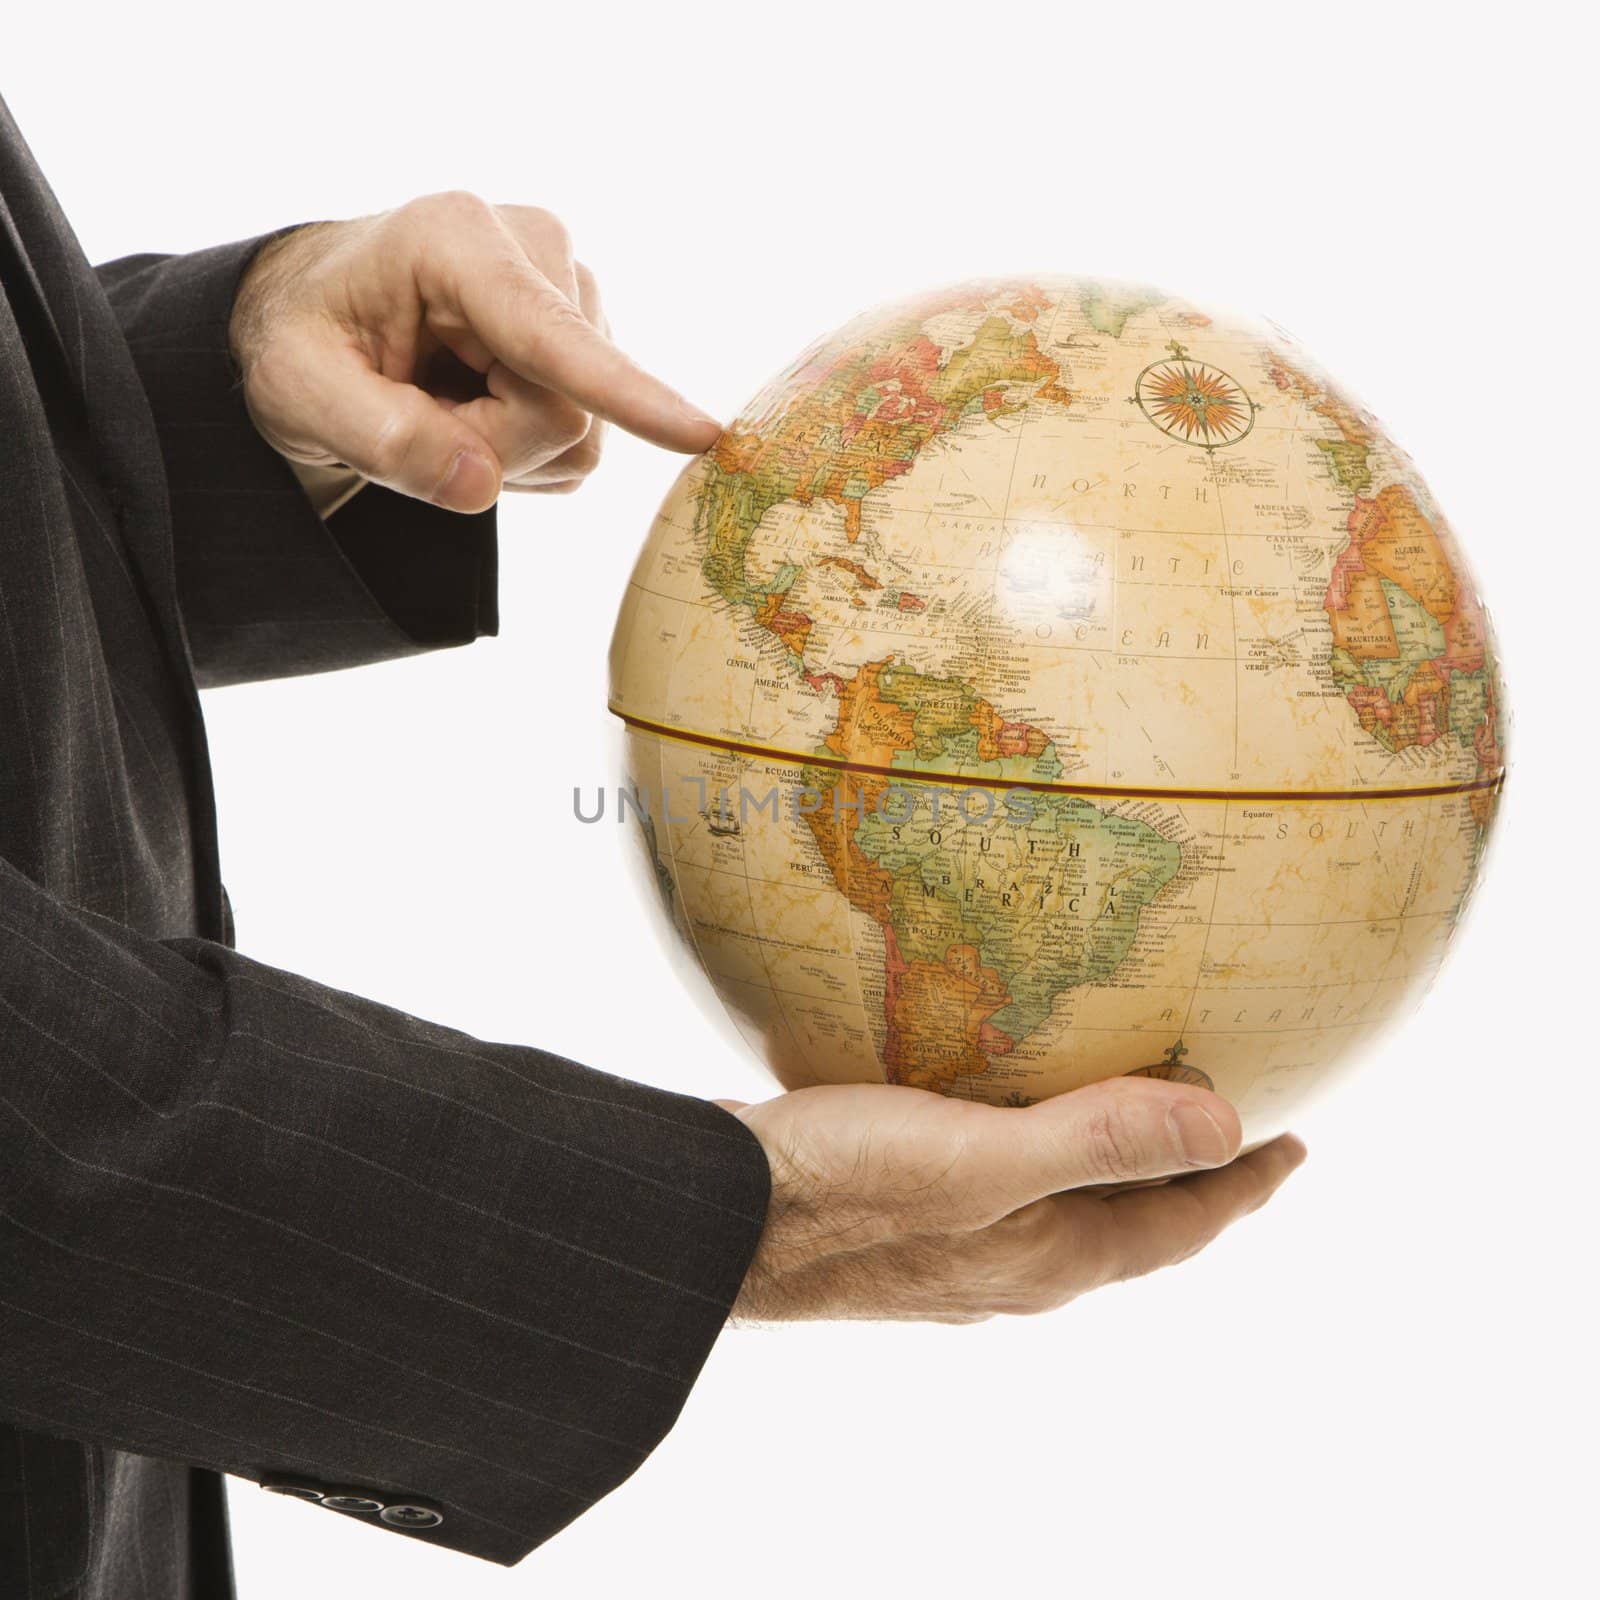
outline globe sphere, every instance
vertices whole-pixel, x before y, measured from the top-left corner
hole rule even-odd
[[[1414,466],[1369,412],[1327,378],[1283,331],[1213,315],[1158,290],[1074,278],[971,282],[869,312],[805,350],[676,481],[651,529],[624,596],[612,644],[610,706],[625,726],[625,805],[669,921],[733,1019],[785,1086],[877,1080],[1015,1106],[1120,1073],[1212,1086],[1238,1107],[1251,1144],[1272,1135],[1418,998],[1438,969],[1477,879],[1504,774],[1505,710],[1488,617],[1454,536]]]

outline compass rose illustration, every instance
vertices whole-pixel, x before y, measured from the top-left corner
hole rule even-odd
[[[1149,365],[1138,376],[1131,399],[1154,426],[1173,438],[1211,450],[1238,442],[1252,430],[1257,407],[1235,380],[1222,370],[1191,358],[1183,345],[1174,340],[1167,345],[1172,355]]]
[[[1209,1090],[1214,1090],[1214,1083],[1209,1075],[1197,1067],[1185,1064],[1182,1058],[1188,1054],[1188,1049],[1180,1039],[1165,1051],[1163,1060],[1158,1063],[1134,1069],[1123,1075],[1156,1078],[1201,1087]]]

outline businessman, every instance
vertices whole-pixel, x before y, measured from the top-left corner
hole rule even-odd
[[[484,1042],[241,956],[222,882],[198,688],[381,662],[496,631],[494,502],[504,489],[564,493],[594,470],[608,422],[675,451],[706,448],[718,426],[612,346],[593,280],[550,215],[452,195],[196,253],[88,265],[3,105],[0,112],[0,1595],[28,1600],[217,1600],[233,1594],[222,1473],[381,1531],[512,1565],[629,1475],[668,1431],[728,1315],[753,1319],[877,1317],[964,1321],[1058,1306],[1084,1290],[1183,1258],[1269,1195],[1304,1154],[1289,1138],[1242,1157],[1232,1108],[1200,1089],[1131,1078],[1013,1111],[886,1087],[809,1089],[752,1106],[698,1101],[608,1076],[529,1046]]]

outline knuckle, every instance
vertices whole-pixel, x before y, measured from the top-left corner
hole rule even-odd
[[[1128,1275],[1123,1269],[1126,1253],[1118,1248],[1109,1229],[1088,1229],[1076,1242],[1074,1255],[1079,1284],[1082,1291],[1089,1291],[1119,1280]]]
[[[573,251],[569,230],[563,221],[552,212],[536,206],[504,206],[496,209],[496,216],[505,229],[516,239],[525,253],[539,261],[571,264]]]
[[[245,390],[251,406],[262,413],[278,414],[289,405],[295,386],[295,362],[280,342],[275,341],[264,346],[250,362],[245,375]]]
[[[559,216],[548,210],[538,207],[527,207],[518,208],[528,227],[550,242],[556,244],[564,244],[569,241],[570,235],[566,225]]]
[[[1199,1253],[1215,1238],[1221,1225],[1209,1216],[1200,1205],[1194,1204],[1167,1216],[1163,1227],[1155,1236],[1117,1252],[1108,1260],[1106,1281],[1122,1281],[1143,1276],[1180,1263]]]
[[[279,440],[307,446],[319,445],[321,428],[316,419],[318,409],[316,388],[308,381],[308,373],[315,369],[316,354],[302,338],[287,334],[269,341],[251,357],[244,371],[242,389],[246,407],[258,426],[267,426]]]
[[[1105,1097],[1103,1102],[1092,1111],[1083,1129],[1085,1164],[1094,1175],[1108,1181],[1128,1181],[1143,1175],[1145,1167],[1139,1139],[1127,1110],[1112,1097]]]
[[[1168,1262],[1174,1265],[1194,1257],[1204,1250],[1211,1241],[1213,1236],[1209,1231],[1203,1232],[1198,1231],[1188,1235],[1177,1242]]]
[[[591,330],[582,309],[553,287],[540,289],[534,296],[533,313],[539,335],[547,338],[558,337],[575,332],[587,333]]]
[[[464,189],[453,189],[427,195],[412,203],[418,212],[429,217],[462,224],[479,224],[492,217],[494,209],[491,204],[475,193]]]
[[[1124,1279],[1145,1276],[1153,1272],[1177,1265],[1200,1253],[1212,1239],[1209,1232],[1190,1230],[1176,1234],[1169,1239],[1158,1257],[1136,1260],[1118,1275]]]
[[[1034,1314],[1053,1309],[1072,1296],[1060,1249],[1061,1236],[1049,1202],[1040,1201],[1020,1209],[990,1228],[990,1258],[982,1304],[990,1311],[1011,1314]]]
[[[1071,1290],[1058,1272],[1047,1272],[1036,1268],[1025,1275],[1013,1286],[1005,1301],[998,1309],[1012,1315],[1039,1315],[1058,1308],[1074,1297]]]
[[[387,418],[373,439],[369,454],[368,475],[378,480],[397,480],[402,478],[414,452],[417,433],[413,421],[402,413]]]
[[[542,431],[544,446],[554,454],[562,455],[561,467],[565,470],[570,464],[564,457],[569,453],[579,454],[592,429],[592,416],[571,403],[552,404],[547,412]]]
[[[580,477],[587,477],[598,468],[602,454],[601,429],[593,426],[586,437],[570,452],[570,458],[565,464],[571,472]]]
[[[1011,1287],[1002,1309],[1013,1315],[1036,1315],[1052,1309],[1058,1302],[1059,1288],[1053,1278],[1035,1268],[1023,1273]]]

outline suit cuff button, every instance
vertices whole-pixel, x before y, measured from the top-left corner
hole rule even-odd
[[[380,1513],[385,1509],[384,1502],[356,1493],[345,1491],[325,1493],[321,1503],[328,1508],[351,1513],[364,1514]]]
[[[321,1503],[324,1497],[322,1489],[303,1480],[285,1479],[267,1479],[260,1482],[260,1487],[267,1492],[301,1499],[315,1503]]]
[[[413,1530],[429,1529],[440,1525],[444,1519],[442,1513],[435,1508],[414,1504],[393,1504],[385,1507],[379,1512],[379,1520],[391,1526]]]

